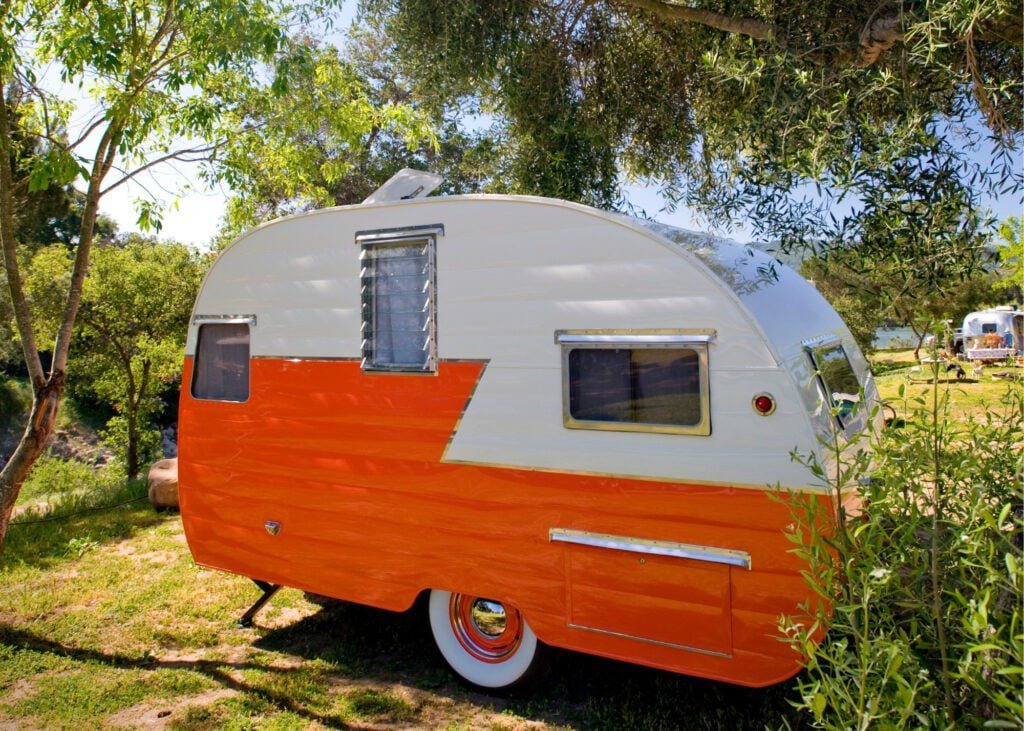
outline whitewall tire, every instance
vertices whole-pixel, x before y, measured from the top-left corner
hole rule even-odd
[[[524,680],[536,660],[538,645],[536,636],[517,609],[490,599],[432,589],[429,601],[429,620],[434,639],[442,655],[452,669],[467,682],[485,689],[500,689],[512,687]]]

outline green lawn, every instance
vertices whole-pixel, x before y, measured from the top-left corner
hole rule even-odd
[[[352,605],[319,608],[294,590],[283,590],[257,618],[255,629],[238,629],[235,620],[260,593],[247,579],[195,567],[187,548],[178,514],[157,514],[143,500],[50,523],[14,524],[0,558],[0,728],[130,728],[147,725],[172,729],[326,728],[418,728],[515,729],[538,728],[665,728],[680,725],[698,729],[778,727],[794,719],[786,700],[787,686],[763,690],[744,689],[566,652],[553,652],[549,674],[528,694],[500,700],[461,687],[435,652],[424,615],[418,609],[400,615]],[[121,503],[144,494],[143,484],[108,492],[108,503]]]
[[[958,380],[954,371],[939,370],[939,386],[942,391],[948,393],[950,401],[950,414],[953,418],[963,420],[969,418],[982,419],[999,405],[1010,389],[1024,388],[1024,369],[1000,364],[986,365],[980,373],[974,373],[976,365],[963,361],[957,361],[967,374],[964,379]],[[869,357],[876,375],[876,382],[881,398],[893,405],[901,416],[906,416],[908,407],[914,399],[932,399],[931,369],[914,360],[912,350],[898,351],[880,351]],[[1008,378],[999,377],[994,374],[1008,374]]]

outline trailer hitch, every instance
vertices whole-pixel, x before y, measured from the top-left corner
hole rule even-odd
[[[237,628],[249,628],[253,626],[253,620],[255,616],[273,597],[282,587],[268,582],[252,579],[252,581],[264,592],[239,619],[237,623]]]

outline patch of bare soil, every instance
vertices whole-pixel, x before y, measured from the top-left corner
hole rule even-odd
[[[166,668],[189,668],[200,662],[240,667],[245,664],[249,656],[249,649],[245,646],[220,645],[212,648],[193,648],[178,650],[167,650],[161,653],[156,659],[158,666]]]
[[[138,563],[165,564],[176,562],[180,558],[180,554],[165,550],[139,551],[135,545],[127,540],[122,540],[113,546],[111,550],[114,554],[121,556],[128,557],[133,561]]]
[[[206,691],[199,694],[160,703],[149,701],[133,706],[107,718],[107,724],[115,728],[148,729],[163,729],[184,718],[186,712],[190,707],[210,705],[222,699],[236,695],[237,691],[225,688]]]
[[[3,695],[5,702],[10,703],[20,701],[33,695],[37,692],[34,684],[27,679],[21,678],[12,683],[9,687],[5,689]]]
[[[270,611],[265,611],[260,617],[260,626],[269,629],[283,628],[292,625],[309,616],[315,613],[314,610],[291,607],[281,607],[279,608],[274,608]]]

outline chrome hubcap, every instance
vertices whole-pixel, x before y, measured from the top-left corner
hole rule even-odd
[[[506,611],[503,605],[498,602],[486,599],[477,599],[473,604],[470,614],[471,620],[479,632],[490,637],[500,637],[504,632],[507,625]]]
[[[449,607],[449,616],[456,638],[465,651],[477,659],[489,663],[501,663],[517,652],[523,638],[523,622],[520,614],[514,607],[507,607],[499,601],[467,595],[452,594]]]

